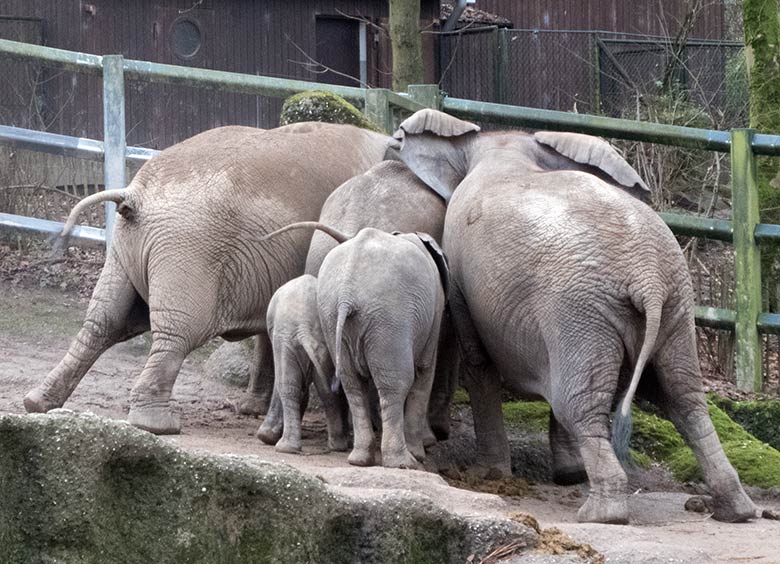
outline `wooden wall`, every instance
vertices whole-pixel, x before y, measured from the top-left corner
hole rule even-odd
[[[43,29],[43,43],[48,46],[97,54],[121,54],[128,58],[239,72],[317,81],[322,76],[308,70],[304,64],[307,55],[316,56],[315,27],[317,15],[368,17],[372,21],[387,21],[387,2],[367,0],[243,0],[91,0],[0,0],[0,18],[39,18]],[[255,96],[217,93],[204,90],[139,82],[128,83],[126,91],[128,144],[161,149],[203,130],[222,125],[235,124],[269,127],[277,125],[282,100]],[[50,131],[102,139],[101,78],[36,68],[33,64],[20,69],[18,64],[0,61],[0,81],[13,82],[34,81],[46,128]],[[180,17],[189,17],[197,21],[203,33],[201,49],[191,58],[183,60],[173,52],[171,45],[171,24]],[[379,36],[373,41],[373,31],[369,27],[368,83],[384,87],[388,84],[386,42]],[[422,22],[429,22],[438,16],[438,1],[423,0]],[[435,57],[428,53],[429,77],[433,78]]]

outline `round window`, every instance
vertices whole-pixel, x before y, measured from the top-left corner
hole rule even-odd
[[[202,36],[200,28],[196,22],[190,19],[179,19],[172,25],[172,36],[171,38],[173,51],[178,57],[185,58],[193,58],[198,52],[202,43]]]

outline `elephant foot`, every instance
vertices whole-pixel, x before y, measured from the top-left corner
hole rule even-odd
[[[236,413],[243,415],[253,415],[251,416],[265,415],[268,411],[270,401],[263,397],[250,394],[245,394],[235,405]]]
[[[448,416],[446,418],[430,420],[430,430],[437,441],[445,441],[449,438],[451,429],[450,420]]]
[[[181,424],[179,418],[173,414],[169,407],[163,407],[131,407],[128,416],[128,422],[132,425],[138,428],[152,433],[158,435],[179,434],[181,429]]]
[[[580,467],[566,467],[562,468],[554,468],[552,479],[555,484],[564,486],[580,484],[588,481],[588,477],[584,468]]]
[[[27,394],[23,401],[25,409],[28,413],[45,413],[53,409],[61,407],[64,402],[56,401],[40,387],[36,387]]]
[[[405,449],[405,450],[399,453],[394,453],[388,454],[382,453],[382,465],[389,468],[412,469],[420,469],[421,465],[412,453]]]
[[[437,437],[432,431],[431,427],[425,427],[423,430],[423,435],[422,440],[423,446],[427,448],[433,446],[438,443]]]
[[[360,449],[354,448],[348,457],[348,463],[352,465],[366,467],[375,465],[375,456],[371,449]]]
[[[277,444],[281,438],[283,433],[283,430],[281,425],[266,424],[270,420],[266,419],[266,421],[260,426],[254,435],[264,443],[272,446]]]
[[[715,496],[713,500],[714,509],[713,518],[719,521],[728,522],[743,522],[759,517],[759,511],[757,507],[740,486],[736,495],[732,494],[727,498],[719,496]]]
[[[300,442],[296,443],[292,441],[282,438],[276,443],[275,448],[276,451],[281,453],[296,454],[301,454],[301,447]]]
[[[580,522],[589,522],[611,524],[627,524],[629,520],[629,513],[627,500],[627,496],[623,494],[608,497],[595,495],[591,494],[588,498],[583,506],[579,509],[577,517]]]
[[[423,444],[418,445],[408,445],[409,451],[417,461],[423,462],[425,460],[426,456],[425,450]]]
[[[332,451],[341,452],[345,452],[349,449],[348,442],[347,438],[342,435],[340,436],[332,436],[328,438],[328,448]]]

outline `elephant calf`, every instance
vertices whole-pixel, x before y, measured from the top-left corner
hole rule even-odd
[[[427,234],[392,234],[372,228],[362,229],[352,238],[321,223],[303,222],[285,228],[312,227],[328,233],[341,244],[327,254],[320,268],[317,284],[317,300],[325,340],[336,366],[336,377],[344,388],[353,417],[354,447],[348,459],[351,464],[365,466],[375,464],[376,447],[369,406],[369,376],[377,389],[382,423],[381,459],[384,467],[415,468],[425,455],[423,436],[428,429],[427,408],[434,376],[440,324],[444,307],[448,276],[446,261],[437,243]]]
[[[310,275],[303,275],[286,283],[275,292],[269,304],[267,316],[267,329],[272,344],[275,370],[275,390],[281,401],[284,424],[282,437],[276,444],[276,451],[292,453],[301,451],[301,405],[309,386],[313,380],[326,412],[329,448],[338,451],[347,451],[347,407],[342,394],[334,393],[331,389],[331,378],[334,372],[332,361],[323,337],[317,306],[317,279]]]

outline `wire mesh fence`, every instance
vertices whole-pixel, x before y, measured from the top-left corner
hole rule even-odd
[[[646,117],[645,106],[659,104],[659,98],[672,97],[676,105],[685,104],[687,111],[683,119],[718,129],[744,126],[747,121],[747,77],[743,45],[737,42],[690,39],[679,46],[672,38],[588,31],[526,30],[489,27],[462,33],[442,35],[440,39],[440,86],[451,95],[463,98],[557,110],[633,118]],[[660,121],[671,122],[678,116],[664,115]]]

